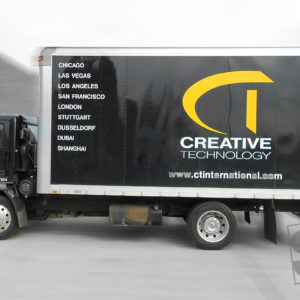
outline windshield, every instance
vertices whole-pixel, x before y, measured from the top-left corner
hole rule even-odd
[[[30,140],[34,140],[37,141],[38,137],[38,126],[36,125],[28,125],[29,130],[30,128],[31,134],[34,136],[30,138],[32,139]]]
[[[38,136],[38,123],[37,118],[33,117],[31,117],[25,116],[25,117],[27,121],[28,129],[30,129],[31,132],[34,136],[34,138],[37,142]]]

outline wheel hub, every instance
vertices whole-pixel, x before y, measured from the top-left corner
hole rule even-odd
[[[205,241],[215,243],[213,242],[218,242],[224,239],[227,235],[229,231],[229,223],[226,217],[222,212],[214,210],[210,211],[208,211],[204,213],[199,217],[197,225],[197,230],[200,237],[205,240]]]
[[[215,217],[208,217],[204,222],[204,230],[208,233],[212,234],[216,234],[220,231],[221,225],[219,220]]]
[[[1,233],[8,229],[11,223],[11,215],[9,211],[5,206],[1,205],[0,206],[0,233]]]

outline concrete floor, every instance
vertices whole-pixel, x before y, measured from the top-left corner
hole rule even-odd
[[[287,300],[300,299],[300,285],[294,285],[287,231],[287,224],[300,224],[300,219],[292,214],[282,213],[278,214],[279,242],[276,246],[263,238],[262,216],[252,213],[252,225],[245,224],[241,214],[237,214],[238,224],[238,231],[232,244],[222,251],[205,251],[196,248],[184,221],[176,218],[165,218],[163,227],[120,227],[107,224],[107,218],[52,219],[45,221],[31,221],[28,227],[18,233],[9,240],[1,241],[0,250],[0,299],[28,299],[32,300],[61,299],[173,299],[254,299]]]

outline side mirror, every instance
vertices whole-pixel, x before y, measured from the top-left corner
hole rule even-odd
[[[30,136],[30,130],[27,128],[23,128],[20,130],[20,134],[19,138],[23,140],[28,140]]]

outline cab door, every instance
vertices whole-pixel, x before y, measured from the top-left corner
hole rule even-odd
[[[9,154],[9,134],[8,136],[9,128],[9,121],[1,121],[0,119],[0,183],[3,182],[7,182],[9,176],[8,172]]]

